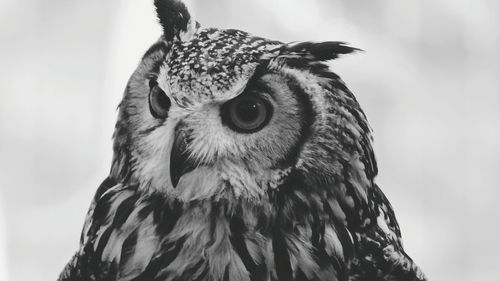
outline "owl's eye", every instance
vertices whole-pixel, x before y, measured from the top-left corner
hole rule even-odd
[[[224,104],[223,109],[223,121],[232,129],[239,132],[248,133],[256,132],[264,127],[270,119],[272,112],[272,108],[267,100],[257,96],[242,95]]]
[[[151,80],[149,84],[150,85],[149,102],[149,106],[151,114],[156,118],[161,118],[163,119],[167,117],[171,104],[171,102],[169,98],[161,88],[157,85],[156,81]]]

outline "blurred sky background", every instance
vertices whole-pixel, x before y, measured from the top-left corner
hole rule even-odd
[[[343,0],[192,0],[191,5],[202,25],[243,29],[255,34],[284,41],[311,40],[319,41],[334,40],[346,41],[367,51],[333,61],[333,67],[358,97],[375,132],[375,148],[380,172],[377,181],[392,202],[401,225],[406,250],[421,266],[431,280],[450,281],[475,280],[500,281],[499,233],[500,226],[500,1],[448,0],[381,0],[377,1]],[[144,52],[160,35],[151,1],[139,0],[22,0],[0,0],[0,281],[54,280],[76,249],[84,217],[94,191],[108,173],[111,159],[111,138],[118,104],[127,80]]]

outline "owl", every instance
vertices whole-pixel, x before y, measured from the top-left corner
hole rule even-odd
[[[154,0],[163,35],[147,51],[127,84],[114,133],[114,154],[110,173],[97,190],[86,218],[78,250],[60,275],[59,280],[94,280],[231,281],[426,280],[425,276],[403,249],[400,231],[391,205],[374,181],[378,167],[373,153],[371,130],[359,103],[341,79],[324,62],[358,50],[340,42],[307,42],[285,43],[254,36],[240,30],[205,28],[192,18],[188,8],[179,0]]]

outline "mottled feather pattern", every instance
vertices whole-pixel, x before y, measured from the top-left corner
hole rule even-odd
[[[181,275],[190,274],[201,278],[198,280],[223,280],[227,273],[230,280],[285,280],[284,276],[304,275],[309,280],[315,280],[319,275],[330,276],[336,272],[333,266],[322,269],[316,264],[318,247],[326,237],[320,238],[322,220],[313,206],[309,206],[308,198],[296,191],[289,194],[281,192],[270,197],[270,201],[257,203],[235,198],[218,202],[208,201],[181,204],[161,195],[146,195],[133,188],[124,187],[119,184],[112,187],[97,200],[92,218],[88,223],[94,226],[83,234],[85,243],[77,254],[77,263],[70,265],[70,272],[76,268],[82,269],[92,264],[100,265],[95,270],[76,273],[83,278],[95,278],[102,275],[103,266],[110,273],[106,280],[133,280],[139,276],[149,276],[163,280],[184,280]],[[335,236],[330,242],[326,236],[328,244],[339,243],[339,238]],[[75,280],[75,272],[66,279],[63,274],[61,280]],[[327,246],[325,250],[335,255],[334,251]],[[323,252],[324,257],[330,259],[334,257]],[[337,259],[344,260],[341,252]],[[300,207],[301,213],[293,212]],[[201,276],[210,273],[205,279]],[[341,244],[333,247],[342,248]]]
[[[155,0],[155,4],[164,34],[145,54],[126,87],[114,133],[114,153],[110,175],[98,189],[86,217],[78,250],[61,274],[59,280],[250,281],[299,281],[426,280],[425,276],[403,249],[400,230],[392,206],[374,181],[378,170],[372,146],[372,133],[366,117],[354,95],[339,77],[324,62],[359,50],[341,42],[297,42],[288,44],[250,35],[244,31],[204,28],[194,20],[182,0]],[[270,122],[259,131],[245,134],[231,130],[222,119],[223,105],[240,96],[264,99],[273,108]],[[173,183],[171,172],[171,156],[178,136],[182,136],[183,149],[189,154],[183,160],[197,164]],[[161,89],[171,103],[168,114],[162,118],[152,115],[149,97],[152,85]]]
[[[247,33],[239,30],[223,30],[212,28],[199,30],[193,38],[187,42],[174,42],[170,51],[167,55],[169,60],[165,73],[160,74],[161,77],[167,77],[167,85],[177,103],[183,107],[189,107],[195,101],[199,102],[219,99],[233,97],[241,91],[259,63],[263,55],[277,50],[283,43],[258,37],[251,36]],[[244,84],[236,83],[240,81]]]
[[[226,273],[233,280],[329,280],[333,276],[346,276],[348,260],[352,260],[350,280],[387,280],[388,271],[404,275],[407,269],[415,266],[399,247],[375,224],[364,232],[349,232],[344,222],[327,214],[332,212],[324,198],[304,188],[300,178],[290,178],[285,184],[287,188],[270,195],[268,202],[246,202],[238,199],[216,202],[211,201],[183,203],[159,195],[146,195],[134,188],[128,188],[118,185],[111,187],[97,200],[90,224],[94,225],[84,234],[86,241],[69,266],[67,279],[62,275],[60,280],[144,280],[145,276],[154,280],[192,280],[183,275],[196,276],[201,280],[224,280]]]

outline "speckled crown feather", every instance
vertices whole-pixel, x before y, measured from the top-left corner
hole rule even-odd
[[[339,42],[323,42],[319,43],[303,42],[296,44],[285,44],[281,42],[253,36],[243,31],[233,29],[201,28],[199,23],[194,20],[182,0],[154,0],[159,20],[163,28],[163,40],[171,47],[166,57],[160,77],[165,77],[165,90],[170,92],[172,97],[178,105],[185,108],[209,101],[222,101],[230,99],[241,93],[249,79],[253,74],[257,66],[264,60],[271,60],[277,57],[285,58],[290,61],[299,58],[300,62],[329,60],[337,58],[339,54],[345,54],[358,50]]]
[[[181,107],[191,106],[195,103],[210,100],[226,100],[238,94],[253,73],[260,61],[278,52],[283,43],[253,36],[245,32],[231,29],[227,30],[212,28],[198,30],[188,42],[174,41],[165,61],[166,75],[161,75],[167,78],[167,84],[174,99]]]

